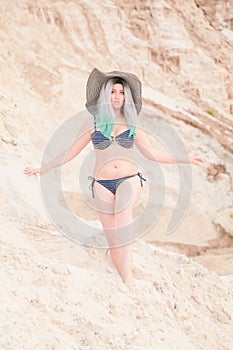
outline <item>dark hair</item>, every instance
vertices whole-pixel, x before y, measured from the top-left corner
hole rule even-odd
[[[117,77],[113,79],[114,84],[120,84],[124,85],[123,82],[124,84],[124,80],[122,78],[118,77]]]
[[[122,84],[124,88],[124,81],[125,83],[124,79],[123,79],[119,77],[115,77],[110,79],[113,81],[113,85],[116,84]],[[105,83],[105,87],[106,85],[108,81],[108,79]]]

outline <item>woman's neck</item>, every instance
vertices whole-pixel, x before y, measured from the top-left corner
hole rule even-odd
[[[114,111],[115,113],[115,117],[117,122],[121,122],[125,120],[125,118],[123,114],[122,114],[120,110]]]

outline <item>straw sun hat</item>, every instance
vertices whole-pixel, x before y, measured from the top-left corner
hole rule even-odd
[[[96,107],[99,95],[102,87],[109,79],[113,78],[118,77],[125,81],[130,87],[137,114],[139,114],[141,110],[142,106],[141,97],[141,83],[138,77],[131,73],[116,71],[108,72],[106,73],[102,72],[95,67],[90,74],[87,82],[86,89],[86,105],[85,105],[87,109],[91,114],[95,115],[96,111]]]

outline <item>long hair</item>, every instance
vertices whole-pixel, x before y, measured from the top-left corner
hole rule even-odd
[[[124,115],[129,126],[130,132],[129,136],[133,135],[135,138],[136,134],[136,121],[137,113],[130,88],[124,80],[120,78],[112,78],[107,81],[102,87],[100,93],[97,103],[98,105],[98,111],[96,115],[96,125],[101,131],[104,136],[111,139],[111,135],[114,129],[115,124],[116,120],[114,111],[111,104],[111,96],[112,88],[114,84],[119,83],[123,85],[124,91],[125,100],[121,110]]]

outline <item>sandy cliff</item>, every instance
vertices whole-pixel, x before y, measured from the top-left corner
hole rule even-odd
[[[233,303],[232,283],[217,276],[233,274],[232,235],[233,151],[233,117],[231,113],[233,78],[233,6],[231,1],[206,1],[202,0],[176,1],[52,1],[2,1],[0,7],[0,154],[1,160],[0,187],[1,289],[1,331],[0,348],[5,349],[170,349],[232,349]],[[79,246],[62,235],[50,222],[41,199],[39,178],[25,178],[22,171],[25,165],[39,165],[44,150],[54,131],[73,115],[81,116],[85,102],[85,86],[88,75],[94,66],[106,72],[115,69],[130,71],[138,75],[143,83],[143,103],[142,122],[144,127],[163,137],[163,130],[175,130],[190,156],[202,156],[206,162],[202,168],[192,167],[192,193],[184,218],[171,234],[166,234],[167,224],[174,210],[181,186],[178,170],[173,165],[160,166],[166,183],[166,200],[159,220],[134,247],[134,271],[136,279],[136,290],[131,292],[122,284],[103,251]],[[72,210],[86,220],[96,223],[98,219],[75,187],[78,170],[86,156],[85,152],[64,168],[64,192]],[[154,170],[148,165],[148,176]],[[156,193],[156,187],[152,184],[150,189]]]

